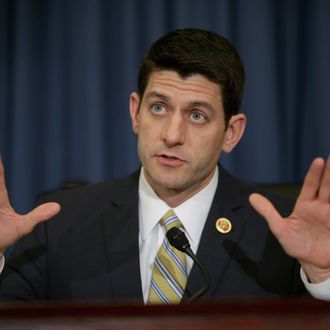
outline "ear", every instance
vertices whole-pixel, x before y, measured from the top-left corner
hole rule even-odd
[[[140,98],[137,92],[132,92],[130,96],[130,113],[132,128],[134,132],[134,133],[138,134],[139,130],[139,112]]]
[[[230,119],[225,134],[223,146],[223,151],[226,153],[230,153],[239,142],[245,130],[246,124],[246,117],[245,115],[240,113],[241,114],[233,115]]]

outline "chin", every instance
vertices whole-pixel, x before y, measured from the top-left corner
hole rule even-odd
[[[144,166],[145,172],[151,181],[151,185],[155,187],[158,186],[166,189],[181,190],[186,188],[187,184],[190,180],[186,176],[186,171],[183,169],[171,169],[169,168],[165,169],[161,168],[161,169],[153,167],[148,167]]]
[[[169,190],[176,190],[180,191],[186,189],[186,183],[182,178],[164,177],[159,177],[154,179],[155,184]]]

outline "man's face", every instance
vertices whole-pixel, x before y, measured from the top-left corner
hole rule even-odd
[[[182,79],[175,71],[154,71],[150,76],[149,81],[141,101],[137,93],[132,93],[130,101],[130,108],[133,128],[138,137],[138,153],[145,172],[146,179],[160,197],[164,199],[179,194],[182,202],[206,186],[213,174],[222,150],[229,152],[233,147],[232,142],[228,141],[227,134],[232,135],[232,127],[229,123],[229,129],[225,131],[224,114],[221,95],[219,86],[198,74]]]

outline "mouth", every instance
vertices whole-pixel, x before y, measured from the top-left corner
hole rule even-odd
[[[177,167],[182,165],[182,164],[186,162],[182,159],[173,155],[161,154],[156,155],[156,157],[157,160],[160,164],[171,167]]]
[[[160,156],[165,158],[168,159],[179,159],[179,158],[174,156],[160,155]]]

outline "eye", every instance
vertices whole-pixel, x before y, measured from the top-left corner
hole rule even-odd
[[[195,123],[201,124],[202,123],[206,122],[206,119],[205,115],[200,112],[195,111],[190,114],[190,119]]]
[[[155,114],[162,114],[166,112],[166,110],[164,106],[165,105],[159,104],[153,104],[151,107],[151,111]]]

